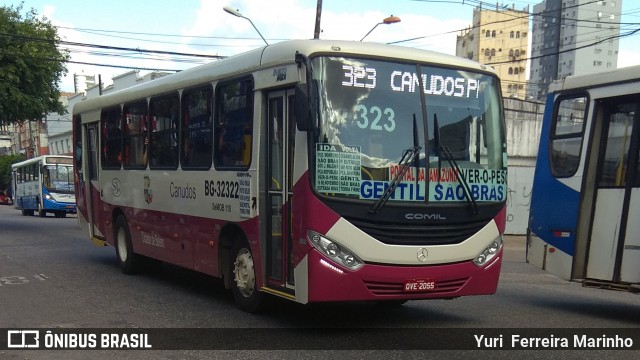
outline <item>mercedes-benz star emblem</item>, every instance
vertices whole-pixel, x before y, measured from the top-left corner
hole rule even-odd
[[[420,248],[417,253],[417,259],[422,262],[424,262],[427,260],[428,256],[428,250],[425,248]]]

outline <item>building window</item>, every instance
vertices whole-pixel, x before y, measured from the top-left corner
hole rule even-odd
[[[513,32],[512,30],[510,33],[510,38],[514,38],[515,34],[514,30]]]
[[[509,75],[513,75],[513,71],[514,72],[512,67],[509,67],[508,72]]]
[[[488,49],[485,49],[484,53],[486,57],[490,56],[490,49],[486,48]]]
[[[490,31],[486,31],[486,37],[490,37],[491,36],[491,32]]]
[[[496,32],[494,29],[491,34],[491,37],[495,38],[496,36]]]
[[[491,56],[495,56],[496,54],[496,50],[495,49],[491,49]]]

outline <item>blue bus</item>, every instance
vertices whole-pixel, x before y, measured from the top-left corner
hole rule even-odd
[[[534,180],[527,238],[527,261],[563,279],[579,282],[586,286],[635,292],[640,292],[640,73],[640,65],[607,72],[578,76],[570,76],[553,84],[547,98]]]
[[[74,189],[73,160],[72,156],[56,155],[45,155],[17,163],[12,165],[12,193],[14,197],[14,205],[16,209],[21,210],[23,215],[33,215],[35,211],[43,218],[47,213],[51,213],[58,217],[66,217],[67,214],[76,213],[76,203]]]

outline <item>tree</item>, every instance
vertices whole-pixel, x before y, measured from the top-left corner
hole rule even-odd
[[[59,85],[60,79],[67,73],[66,62],[69,58],[68,51],[57,46],[60,40],[55,27],[45,17],[39,18],[37,13],[33,8],[22,17],[23,3],[15,7],[0,7],[0,126],[24,121],[41,119],[46,113],[56,112],[62,115],[67,112],[59,101],[60,90]]]
[[[16,154],[12,155],[8,155],[0,156],[0,191],[6,190],[10,188],[11,172],[11,165],[18,162],[25,160],[26,158],[24,154]]]

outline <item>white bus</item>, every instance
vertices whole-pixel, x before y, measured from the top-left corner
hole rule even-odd
[[[499,80],[492,69],[470,60],[416,49],[360,42],[305,40],[279,43],[76,104],[73,112],[74,136],[77,143],[76,184],[80,223],[95,244],[114,246],[123,272],[134,272],[141,257],[154,258],[224,279],[225,286],[231,289],[240,309],[256,311],[265,292],[301,303],[336,301],[373,301],[397,303],[418,299],[448,298],[495,293],[499,277],[505,221],[506,175],[506,151],[503,113]]]
[[[12,185],[15,208],[21,210],[23,215],[33,215],[35,211],[43,218],[47,213],[51,213],[58,217],[64,217],[68,214],[76,213],[74,186],[73,160],[71,156],[55,155],[45,155],[12,164]]]
[[[533,185],[527,244],[527,261],[563,279],[580,282],[585,286],[640,292],[640,191],[640,65],[601,73],[568,77],[552,85],[548,94]]]

